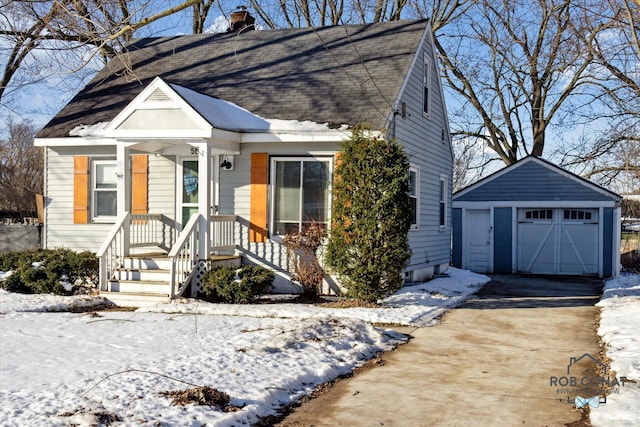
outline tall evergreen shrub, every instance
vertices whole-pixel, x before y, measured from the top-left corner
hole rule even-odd
[[[334,198],[332,223],[327,250],[327,263],[340,278],[342,283],[348,290],[348,295],[359,300],[373,302],[394,292],[402,286],[401,273],[411,254],[408,242],[408,232],[411,222],[411,208],[409,196],[409,161],[402,148],[396,141],[388,141],[380,136],[375,136],[362,127],[353,131],[350,139],[343,144],[341,157],[334,172]]]

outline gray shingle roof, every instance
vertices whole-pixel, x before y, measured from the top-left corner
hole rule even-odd
[[[427,25],[425,20],[359,25],[262,31],[246,31],[241,33],[180,36],[142,39],[129,47],[130,64],[138,80],[124,78],[122,64],[117,60],[112,61],[37,134],[38,138],[68,136],[70,130],[81,124],[88,125],[112,120],[154,77],[159,76],[169,83],[176,84],[207,95],[227,100],[265,118],[291,120],[307,120],[334,125],[368,123],[374,128],[382,128],[391,110]]]

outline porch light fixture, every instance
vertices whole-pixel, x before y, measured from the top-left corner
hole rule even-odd
[[[225,155],[221,164],[220,163],[220,167],[226,170],[233,170],[234,164],[234,157],[229,155]]]

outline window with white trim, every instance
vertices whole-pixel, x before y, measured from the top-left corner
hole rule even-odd
[[[563,209],[563,219],[566,220],[588,220],[588,221],[592,220],[592,216],[595,217],[595,215],[592,215],[596,212],[590,210],[574,209]]]
[[[430,99],[431,77],[431,62],[426,53],[423,58],[423,115],[427,117],[430,112]]]
[[[547,219],[552,220],[553,218],[553,210],[551,209],[527,209],[525,212],[525,219]]]
[[[332,160],[328,159],[308,157],[302,158],[272,158],[272,184],[273,188],[271,229],[273,235],[281,235],[302,230],[303,226],[312,222],[323,224],[327,227],[330,216],[331,190],[331,178]]]
[[[411,207],[411,228],[418,228],[419,208],[419,181],[419,170],[415,167],[410,167],[409,172],[409,196]]]
[[[115,160],[93,160],[91,172],[91,205],[92,219],[95,221],[114,221],[117,215],[117,164]]]
[[[447,225],[447,179],[446,175],[440,175],[439,186],[439,221],[440,229],[442,230],[446,229]]]

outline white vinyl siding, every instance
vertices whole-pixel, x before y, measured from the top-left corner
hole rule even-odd
[[[77,148],[73,149],[69,148],[47,149],[47,174],[45,194],[46,205],[45,238],[46,245],[50,248],[63,247],[79,250],[97,251],[113,226],[113,221],[105,223],[95,222],[87,224],[73,224],[73,181],[74,155],[87,155],[93,160],[113,160],[115,156],[115,150],[109,147],[86,148],[80,153]],[[174,159],[149,155],[149,213],[161,213],[173,219],[175,215],[175,192],[174,188],[175,172]]]
[[[440,191],[441,187],[441,176],[445,177],[445,195],[450,198],[452,166],[453,160],[448,135],[448,125],[445,115],[445,109],[437,72],[436,60],[431,55],[432,49],[427,39],[422,47],[422,51],[417,52],[416,60],[397,101],[406,103],[407,117],[403,118],[399,115],[395,117],[395,137],[403,146],[412,166],[420,168],[419,183],[418,228],[408,233],[412,256],[406,269],[410,270],[449,264],[451,252],[451,226],[451,212],[450,203],[445,203],[444,222],[447,226],[443,230],[440,223],[441,215]],[[430,81],[427,88],[429,113],[428,118],[424,115],[425,75]]]
[[[175,187],[175,156],[159,156],[149,155],[148,195],[148,212],[154,214],[163,214],[171,219],[175,220],[175,208],[176,204]]]
[[[86,250],[96,252],[113,226],[113,223],[73,224],[73,201],[74,155],[87,155],[92,159],[113,159],[115,155],[112,149],[87,147],[81,152],[77,149],[63,148],[55,149],[47,149],[46,162],[46,168],[47,172],[45,194],[46,215],[45,224],[45,241],[48,248],[64,247],[79,251]]]
[[[327,143],[289,143],[269,144],[267,151],[264,144],[242,144],[242,155],[234,156],[234,170],[220,170],[220,193],[219,210],[221,215],[228,214],[236,214],[238,218],[238,234],[246,236],[249,222],[251,201],[250,196],[250,175],[251,153],[268,152],[271,158],[294,156],[300,158],[308,156],[324,159],[330,158],[339,148],[339,144],[333,142]],[[277,240],[270,240],[266,243],[250,243],[246,239],[239,242],[241,250],[250,261],[270,267],[276,266],[288,268],[288,259],[285,247]],[[269,185],[269,205],[271,204],[272,190],[272,184],[270,180]],[[254,251],[258,256],[251,256]],[[268,217],[269,225],[272,217]]]

